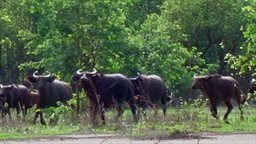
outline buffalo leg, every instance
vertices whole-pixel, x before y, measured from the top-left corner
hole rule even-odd
[[[104,126],[106,122],[105,121],[105,112],[104,108],[101,107],[100,109],[100,113],[101,121],[102,119]]]
[[[137,110],[137,106],[135,102],[130,102],[129,105],[133,116],[134,122],[137,122],[138,121]],[[144,112],[144,109],[143,110]]]
[[[166,112],[167,102],[167,97],[162,97],[161,101],[162,105],[163,112],[164,116],[166,116]]]
[[[27,114],[28,107],[25,107],[24,112],[24,116],[28,115]]]
[[[8,113],[8,108],[4,107],[2,109],[2,118],[6,117],[6,116]]]
[[[39,115],[39,112],[37,110],[36,113],[35,112],[33,123],[36,123],[36,121]]]
[[[95,105],[91,104],[90,109],[90,115],[93,126],[94,125],[98,124],[98,117],[97,117],[99,113],[101,119],[102,119],[104,125],[105,123],[105,118],[103,110],[104,112],[104,110],[100,108],[102,107],[100,107],[97,105]]]
[[[117,107],[118,115],[117,113],[116,120],[120,120],[121,117],[124,111],[123,108],[123,104],[120,102],[118,102]]]
[[[240,119],[244,120],[242,119],[244,119],[243,112],[243,104],[241,104],[245,102],[245,97],[243,96],[238,95],[241,97],[236,98],[238,106],[239,106],[240,115]],[[244,102],[241,102],[241,98],[242,100]]]
[[[20,109],[18,105],[16,108],[17,116],[21,115],[20,114]]]
[[[33,123],[36,123],[36,121],[38,117],[39,115],[40,117],[40,121],[42,125],[46,125],[46,123],[43,117],[43,115],[41,111],[41,110],[38,109],[38,111],[37,109],[34,117]]]
[[[5,110],[7,110],[7,114],[9,115],[10,119],[12,119],[11,112],[10,113],[10,108],[9,107]]]
[[[24,106],[22,106],[20,102],[18,102],[18,106],[16,108],[18,113],[18,110],[20,114],[20,110],[21,111],[23,118],[24,116],[25,111]]]
[[[217,103],[215,102],[211,102],[211,108],[210,108],[212,116],[217,119],[218,119],[217,112]]]
[[[243,109],[241,103],[239,106],[240,113],[240,117],[243,121],[244,118],[243,113]]]
[[[2,118],[4,118],[6,114],[6,112],[4,108],[2,108],[1,113]]]
[[[224,116],[224,118],[223,118],[226,123],[228,123],[227,118],[228,118],[228,114],[232,111],[233,107],[230,101],[226,101],[223,103],[225,103],[228,109],[227,110]]]
[[[147,119],[146,107],[143,107],[142,110],[143,115],[145,119],[146,121]]]
[[[90,107],[90,118],[92,123],[95,124],[96,124],[96,115],[97,111],[96,110],[96,106],[95,106],[92,104],[91,103],[89,109]]]
[[[43,113],[40,111],[39,115],[40,113],[40,121],[42,125],[46,125],[46,123],[43,117]]]

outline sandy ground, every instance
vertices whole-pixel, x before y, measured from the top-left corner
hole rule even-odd
[[[135,139],[117,136],[111,135],[106,135],[103,134],[99,135],[72,135],[62,136],[50,138],[42,138],[23,140],[10,140],[0,141],[0,144],[256,144],[256,134],[241,134],[221,135],[207,134],[203,134],[199,136],[193,136],[185,138],[179,139],[167,139],[169,138],[163,139],[149,139],[145,140]]]

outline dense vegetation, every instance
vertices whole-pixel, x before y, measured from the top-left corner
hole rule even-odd
[[[164,79],[169,90],[173,91],[176,96],[180,96],[185,99],[190,98],[190,86],[193,75],[219,74],[232,75],[239,79],[247,80],[256,75],[256,0],[250,0],[115,0],[4,0],[0,0],[0,84],[22,83],[25,77],[37,70],[42,72],[49,71],[65,81],[70,81],[72,75],[76,70],[81,69],[88,71],[94,68],[105,73],[121,73],[129,77],[135,77],[137,72],[145,74],[157,74]],[[112,120],[114,113],[109,113],[107,125],[94,128],[89,123],[86,100],[83,95],[81,102],[82,112],[79,117],[67,106],[44,110],[47,118],[59,118],[58,125],[45,127],[31,124],[34,109],[31,109],[24,122],[16,119],[16,115],[13,113],[14,121],[5,123],[1,118],[0,139],[27,137],[42,135],[63,134],[78,132],[103,132],[124,133],[132,136],[149,135],[153,133],[159,135],[196,132],[255,132],[255,111],[250,107],[246,107],[245,120],[240,122],[238,111],[231,112],[231,125],[211,118],[210,113],[203,101],[198,104],[196,100],[189,105],[185,100],[175,109],[169,108],[167,117],[163,118],[160,113],[157,121],[150,112],[148,121],[141,120],[137,123],[132,123],[130,113],[126,111],[121,126],[116,126]],[[242,83],[244,88],[246,83]]]
[[[113,73],[118,72],[130,77],[136,76],[137,72],[148,74],[158,74],[165,80],[168,88],[173,90],[177,95],[185,97],[193,75],[214,73],[230,75],[231,73],[240,77],[247,76],[255,73],[256,64],[255,57],[255,40],[256,28],[255,23],[256,17],[255,4],[253,0],[158,0],[124,0],[120,1],[114,0],[92,0],[86,1],[74,0],[3,0],[0,3],[0,83],[4,84],[17,83],[21,82],[25,76],[37,69],[42,71],[46,70],[57,75],[65,81],[70,81],[70,76],[78,69],[90,70],[95,68],[106,73]]]

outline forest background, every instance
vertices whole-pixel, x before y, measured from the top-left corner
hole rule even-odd
[[[244,91],[256,71],[256,0],[250,0],[137,0],[0,0],[0,84],[21,83],[27,75],[32,74],[35,70],[48,71],[56,75],[61,79],[67,82],[71,81],[71,75],[78,69],[89,71],[94,68],[105,73],[121,73],[129,77],[136,77],[137,73],[148,74],[157,74],[165,80],[168,90],[181,97],[190,97],[190,87],[193,75],[217,74],[234,76],[241,81]]]

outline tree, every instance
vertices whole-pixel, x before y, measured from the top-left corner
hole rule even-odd
[[[244,15],[241,12],[242,7],[248,3],[246,1],[226,0],[198,0],[192,1],[188,0],[180,1],[173,0],[165,2],[164,7],[169,10],[169,20],[180,25],[182,31],[187,37],[183,42],[184,46],[188,48],[197,47],[199,52],[202,52],[202,58],[205,59],[206,63],[205,65],[201,65],[202,68],[207,68],[209,73],[216,73],[223,74],[228,73],[228,67],[225,61],[225,53],[236,53],[243,41],[242,33],[240,29],[245,23]]]
[[[235,54],[231,53],[227,54],[226,58],[229,63],[232,66],[230,67],[234,69],[241,75],[249,75],[250,77],[251,73],[254,77],[256,74],[256,61],[255,57],[256,53],[256,47],[255,43],[256,39],[255,34],[256,36],[256,23],[255,25],[256,19],[255,2],[253,2],[247,6],[244,7],[242,12],[245,16],[246,20],[246,25],[240,30],[243,30],[243,35],[246,41],[243,44],[240,48],[239,51],[239,53]]]
[[[0,67],[0,83],[13,83],[18,82],[23,75],[19,73],[18,67],[26,58],[24,50],[24,44],[20,41],[16,35],[17,35],[19,29],[25,27],[27,23],[26,19],[24,19],[23,14],[23,9],[20,5],[21,0],[16,0],[18,1],[1,1],[0,4],[0,32],[1,30],[0,37],[0,62],[1,60]]]
[[[165,12],[168,12],[163,10],[162,15],[155,14],[150,14],[141,26],[141,29],[134,35],[129,39],[130,43],[130,52],[127,58],[133,61],[133,63],[131,62],[126,63],[126,67],[133,67],[134,70],[138,70],[144,74],[156,74],[162,77],[166,82],[168,89],[172,89],[176,94],[184,94],[184,89],[188,88],[192,79],[194,65],[188,62],[192,60],[193,56],[198,58],[200,62],[200,59],[195,51],[190,51],[183,46],[180,42],[184,37],[178,35],[183,33],[179,33],[179,25],[178,25],[167,20]],[[175,35],[173,35],[174,31],[176,35]],[[131,65],[131,63],[137,65]]]

